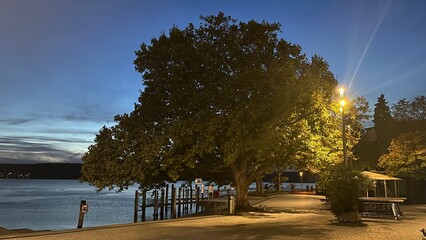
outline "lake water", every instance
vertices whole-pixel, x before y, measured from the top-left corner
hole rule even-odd
[[[80,203],[81,200],[86,200],[89,206],[89,212],[85,215],[83,227],[88,227],[127,223],[133,222],[134,196],[137,187],[129,187],[129,189],[119,193],[112,191],[104,190],[96,193],[96,189],[86,183],[81,183],[77,180],[46,180],[24,179],[0,179],[0,226],[10,229],[26,228],[36,230],[53,230],[74,229],[77,227]],[[147,208],[146,219],[152,220],[153,208]],[[298,183],[295,187],[304,189],[307,185],[315,185],[306,183],[302,185]],[[289,190],[289,183],[283,183],[283,190]],[[255,183],[249,186],[251,191],[255,190]],[[174,186],[180,186],[179,183]]]
[[[71,229],[76,228],[78,221],[80,201],[85,199],[89,205],[89,212],[85,215],[83,227],[107,225],[133,222],[134,194],[138,187],[130,187],[129,190],[120,193],[105,190],[97,193],[94,187],[90,186],[86,183],[81,183],[76,180],[44,180],[22,179],[0,179],[0,226],[10,229],[25,228],[36,230],[50,230]]]

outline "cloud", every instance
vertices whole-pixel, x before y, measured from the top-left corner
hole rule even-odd
[[[82,154],[81,152],[73,152],[73,151],[60,148],[58,143],[80,143],[83,141],[76,140],[42,137],[26,137],[7,136],[3,137],[0,137],[0,163],[32,163],[49,162],[53,163],[60,162],[69,162],[80,163]]]
[[[18,125],[23,124],[29,122],[33,120],[32,118],[15,118],[13,119],[0,119],[0,123],[8,125]]]
[[[76,134],[81,135],[79,134],[88,135],[93,135],[97,134],[97,131],[86,129],[78,129],[60,128],[57,128],[53,129],[46,129],[34,131],[37,132],[42,133],[61,134]],[[62,141],[66,141],[65,139],[61,139]],[[99,130],[101,127],[102,126],[99,126]]]

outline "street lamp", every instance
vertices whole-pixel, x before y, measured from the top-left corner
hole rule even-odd
[[[303,187],[302,189],[303,180],[303,171],[300,171],[299,173],[301,180],[301,185],[300,183],[301,187],[300,189],[302,190],[299,191],[302,191]]]
[[[342,120],[342,131],[343,149],[343,156],[346,169],[348,166],[347,160],[346,145],[346,137],[345,128],[344,111],[344,107],[346,104],[346,102],[344,98],[344,88],[340,87],[339,90],[341,100],[340,101],[340,108]]]

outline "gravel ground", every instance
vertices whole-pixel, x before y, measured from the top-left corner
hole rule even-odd
[[[363,218],[361,223],[336,223],[334,217],[320,200],[322,196],[308,195],[299,195],[281,194],[254,205],[274,212],[251,212],[236,216],[221,216],[217,215],[186,218],[181,219],[108,226],[73,230],[25,234],[11,236],[3,235],[0,238],[15,239],[41,239],[45,240],[56,239],[100,239],[192,239],[196,240],[257,239],[267,240],[280,239],[338,239],[347,240],[370,239],[378,240],[382,239],[409,240],[422,240],[422,235],[419,230],[426,227],[426,205],[402,205],[401,209],[404,214],[400,220],[375,218]]]

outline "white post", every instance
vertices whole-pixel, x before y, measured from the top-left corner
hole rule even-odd
[[[366,197],[370,197],[369,196],[368,190],[369,191],[368,185],[365,185],[366,193]]]
[[[387,198],[387,189],[386,180],[384,180],[384,188],[385,194],[385,198]]]

